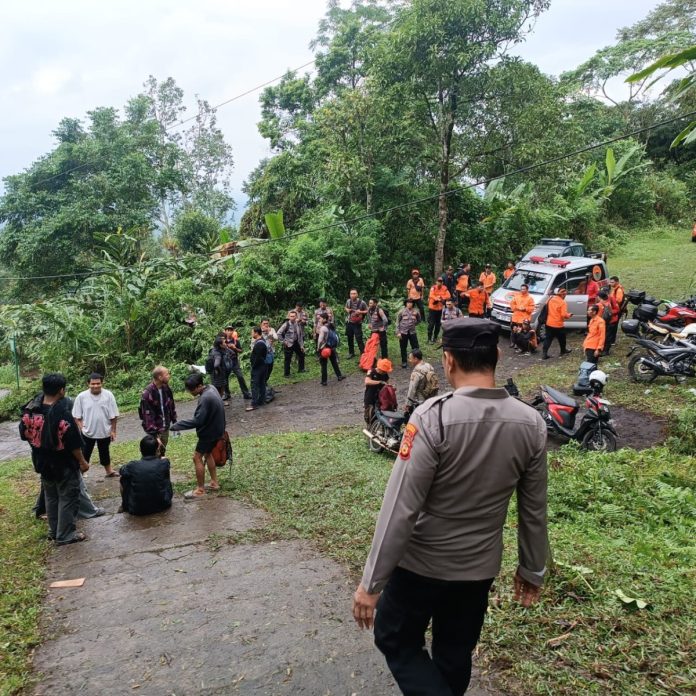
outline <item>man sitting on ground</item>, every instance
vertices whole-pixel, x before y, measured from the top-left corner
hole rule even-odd
[[[173,493],[170,477],[170,463],[168,459],[156,457],[159,444],[156,438],[151,435],[146,435],[140,442],[141,459],[132,461],[120,468],[122,504],[120,511],[136,515],[148,515],[168,509],[171,505]]]
[[[514,326],[511,333],[512,343],[516,352],[526,355],[536,352],[538,343],[536,333],[532,328],[529,320],[525,319],[521,325]]]

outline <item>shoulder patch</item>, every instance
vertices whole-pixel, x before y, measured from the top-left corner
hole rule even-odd
[[[417,427],[411,423],[408,423],[405,428],[399,453],[400,458],[403,460],[409,460],[414,440],[418,431]]]

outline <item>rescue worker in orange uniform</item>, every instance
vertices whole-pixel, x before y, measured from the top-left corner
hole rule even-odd
[[[468,291],[470,278],[469,272],[467,269],[468,264],[462,264],[458,273],[457,272],[455,290],[456,290],[459,309],[463,310],[467,303],[468,299],[465,293]]]
[[[406,282],[407,298],[413,300],[420,313],[421,317],[424,317],[423,294],[425,286],[424,280],[420,274],[418,269],[413,269],[411,273],[411,278]]]
[[[535,308],[534,300],[529,293],[528,284],[521,284],[519,292],[515,293],[511,301],[510,306],[512,311],[511,322],[511,328],[510,345],[513,346],[512,335],[513,330],[517,327],[521,327],[522,323],[526,320],[531,322],[532,315]]]
[[[492,294],[495,286],[496,280],[496,275],[492,272],[490,264],[486,264],[484,270],[480,275],[479,280],[482,284],[484,289],[489,297],[489,299]],[[485,313],[487,317],[489,314],[489,307],[487,307]]]
[[[627,304],[624,287],[621,285],[617,276],[611,276],[608,282],[609,283],[610,295],[614,297],[619,307],[619,320],[626,311]]]
[[[490,303],[490,299],[483,287],[482,283],[479,280],[472,289],[463,294],[469,299],[469,311],[468,316],[474,318],[483,318]]]
[[[515,266],[513,262],[508,262],[505,271],[503,272],[504,280],[506,280],[514,274],[515,270]]]
[[[545,323],[545,333],[542,354],[542,359],[546,360],[549,359],[548,351],[554,338],[558,340],[561,355],[567,354],[572,351],[566,348],[565,320],[571,318],[565,299],[568,291],[564,288],[559,288],[556,294],[549,299],[547,306],[547,315]]]
[[[430,289],[428,299],[428,306],[429,310],[428,317],[428,343],[434,343],[437,339],[440,332],[442,312],[445,305],[445,301],[451,297],[449,290],[443,283],[443,277],[438,277],[435,284]]]
[[[604,347],[606,335],[606,325],[605,320],[599,315],[599,307],[595,304],[588,308],[589,325],[588,326],[588,333],[583,343],[583,348],[585,351],[585,358],[587,362],[597,364]]]

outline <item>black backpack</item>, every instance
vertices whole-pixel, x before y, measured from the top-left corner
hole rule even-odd
[[[333,349],[337,347],[339,342],[339,338],[337,333],[334,329],[329,329],[327,335],[326,346]]]
[[[211,351],[206,359],[205,364],[205,370],[207,374],[213,374],[214,370],[214,365],[215,361],[214,356]]]

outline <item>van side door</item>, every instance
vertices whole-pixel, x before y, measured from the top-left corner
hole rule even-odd
[[[584,328],[587,323],[587,317],[588,297],[586,289],[586,275],[589,269],[585,268],[581,268],[567,272],[565,280],[558,287],[564,287],[567,291],[566,301],[571,318],[566,322],[566,326],[570,328]]]

